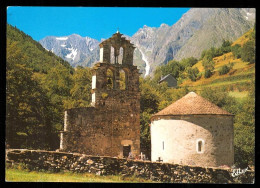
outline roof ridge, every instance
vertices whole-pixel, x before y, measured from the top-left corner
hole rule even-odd
[[[184,96],[176,101],[157,113],[152,116],[165,115],[186,115],[211,114],[228,115],[232,115],[232,114],[223,109],[204,98],[194,92],[190,92]]]

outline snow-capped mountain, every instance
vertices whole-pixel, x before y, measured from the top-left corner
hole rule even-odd
[[[99,42],[98,40],[87,37],[80,37],[82,36],[75,34],[71,34],[73,35],[59,37],[53,36],[48,36],[39,41],[42,46],[46,49],[61,57],[65,60],[69,62],[73,66],[80,64],[85,61],[88,56],[92,55],[94,50],[98,47]]]
[[[136,49],[134,52],[134,63],[144,75],[148,75],[154,71],[158,65],[164,64],[173,59],[179,60],[183,58],[192,57],[199,58],[202,51],[211,47],[219,47],[224,39],[233,41],[254,26],[255,22],[255,8],[192,8],[182,16],[180,20],[171,26],[162,23],[159,27],[149,27],[145,25],[136,32],[132,37],[128,36],[124,36],[128,39],[135,45]],[[73,33],[73,35],[62,37],[49,36],[39,41],[42,45],[42,46],[71,63],[74,67],[78,65],[86,66],[90,67],[99,60],[99,49],[98,45],[99,41],[86,37],[82,37]]]

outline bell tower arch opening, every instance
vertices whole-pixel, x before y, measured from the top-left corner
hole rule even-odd
[[[123,58],[124,51],[123,47],[120,47],[119,51],[118,62],[119,64],[123,64],[123,60],[124,56]]]
[[[126,90],[127,86],[127,74],[122,68],[119,73],[121,74],[119,74],[120,76],[119,82],[120,90]]]
[[[111,49],[110,62],[112,64],[116,64],[115,52],[115,48],[112,46],[111,45]]]
[[[114,89],[114,73],[113,72],[109,67],[106,72],[106,87],[109,91],[110,90]]]

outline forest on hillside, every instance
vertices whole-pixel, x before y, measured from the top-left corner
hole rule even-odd
[[[21,148],[54,150],[59,148],[59,133],[63,128],[63,114],[65,109],[69,108],[90,106],[91,96],[91,75],[90,68],[86,67],[77,67],[74,69],[65,61],[43,48],[40,44],[18,29],[8,24],[7,29],[7,36],[6,79],[7,83],[6,96],[6,139],[7,147],[14,148]],[[188,80],[195,82],[201,79],[210,79],[214,74],[223,75],[228,74],[233,68],[231,63],[222,68],[216,70],[213,59],[227,53],[231,53],[238,58],[242,59],[245,65],[250,65],[255,64],[254,53],[255,32],[253,31],[248,37],[248,41],[242,45],[232,45],[232,42],[224,40],[221,48],[212,48],[203,52],[199,60],[192,57],[177,61],[173,60],[157,68],[153,77],[140,78],[141,104],[141,151],[144,151],[149,157],[150,151],[150,118],[152,114],[156,113],[178,99],[182,97],[190,91],[195,91],[203,97],[235,115],[234,121],[235,133],[235,161],[237,166],[243,167],[249,165],[254,165],[255,155],[254,151],[255,143],[255,83],[253,78],[243,89],[249,92],[241,101],[227,94],[230,88],[224,87],[204,87],[198,88],[180,84]],[[158,84],[159,79],[163,76],[172,73],[179,83],[179,88],[168,88],[166,83]],[[202,62],[203,72],[196,67],[199,61]]]

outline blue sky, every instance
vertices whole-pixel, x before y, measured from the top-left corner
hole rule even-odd
[[[14,7],[8,7],[7,12],[7,23],[15,26],[33,38],[33,39],[38,41],[46,36],[66,36],[75,33],[84,37],[86,36],[100,40],[103,38],[108,38],[119,29],[121,33],[131,36],[145,25],[152,27],[158,27],[163,23],[170,25],[172,25],[178,21],[183,14],[187,12],[190,8],[144,8],[132,7],[134,8],[127,7],[123,8],[109,7],[18,7],[12,6]]]

